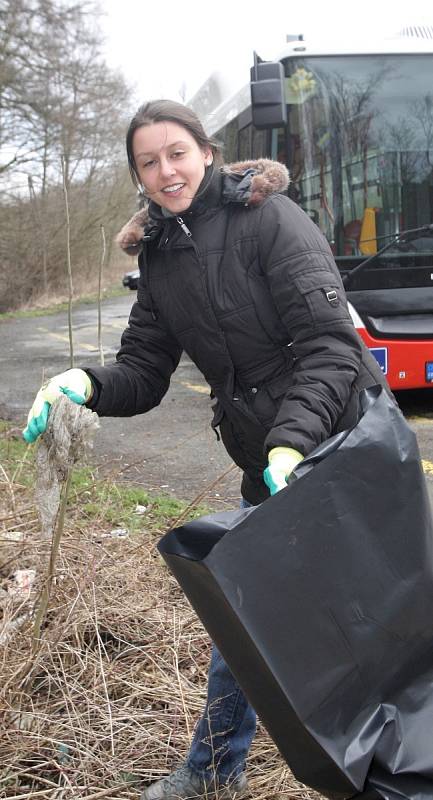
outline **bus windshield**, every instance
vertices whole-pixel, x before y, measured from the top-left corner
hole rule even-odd
[[[385,237],[406,229],[433,223],[433,90],[432,85],[433,55],[400,54],[396,55],[329,56],[293,57],[284,60],[288,123],[287,129],[273,131],[273,155],[288,163],[292,180],[290,194],[322,229],[337,257],[371,255],[389,240]],[[424,252],[433,252],[433,237],[426,235],[415,248]]]

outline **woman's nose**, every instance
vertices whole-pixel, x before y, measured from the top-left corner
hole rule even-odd
[[[167,159],[162,157],[160,160],[160,171],[162,176],[170,176],[174,175],[176,171],[174,165]]]

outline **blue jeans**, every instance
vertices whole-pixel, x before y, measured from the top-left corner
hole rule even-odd
[[[247,755],[256,731],[256,715],[215,645],[213,645],[209,671],[207,700],[203,714],[196,727],[186,764],[195,772],[210,782],[217,775],[221,783],[236,778],[244,769]],[[242,499],[240,508],[246,508],[252,505]]]

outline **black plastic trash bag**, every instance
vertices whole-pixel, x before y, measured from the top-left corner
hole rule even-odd
[[[194,521],[168,533],[159,544],[160,551],[296,777],[331,798],[350,797],[425,800],[433,798],[433,545],[431,512],[415,436],[393,401],[377,386],[361,395],[362,415],[356,427],[327,441],[296,469],[296,481],[255,509],[217,514]]]

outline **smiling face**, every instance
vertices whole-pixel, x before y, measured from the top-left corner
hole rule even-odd
[[[185,127],[173,122],[165,121],[142,126],[135,131],[132,143],[133,154],[137,173],[149,197],[159,205],[174,214],[179,214],[187,210],[192,202],[205,173],[205,167],[213,161],[210,149],[203,150]]]

